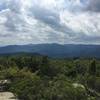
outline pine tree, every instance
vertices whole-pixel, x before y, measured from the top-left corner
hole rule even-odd
[[[90,65],[89,70],[89,74],[91,75],[95,75],[96,73],[96,62],[97,61],[93,60]]]

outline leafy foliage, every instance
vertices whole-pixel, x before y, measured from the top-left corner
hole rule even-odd
[[[100,98],[100,60],[98,59],[96,60],[80,58],[82,59],[53,59],[49,58],[46,56],[40,56],[16,55],[14,56],[8,56],[0,57],[0,80],[7,79],[11,81],[11,82],[7,89],[15,94],[19,99],[24,100],[99,100]]]

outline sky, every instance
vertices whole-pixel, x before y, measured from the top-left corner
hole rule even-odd
[[[31,44],[50,43],[71,44],[100,44],[100,0],[0,0],[0,45],[5,45],[24,44]]]

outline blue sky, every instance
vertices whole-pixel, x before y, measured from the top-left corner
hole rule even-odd
[[[43,43],[51,43],[70,44],[72,43],[77,44],[100,44],[100,0],[0,0],[0,45],[4,45],[23,44],[30,44],[30,43],[34,44]]]

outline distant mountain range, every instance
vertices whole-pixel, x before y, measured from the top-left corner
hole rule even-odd
[[[6,54],[21,53],[21,52],[25,53],[29,53],[36,54],[46,55],[50,57],[67,57],[65,58],[69,57],[73,58],[71,57],[95,57],[100,58],[100,45],[82,45],[66,44],[62,45],[58,44],[30,44],[28,45],[9,45],[4,47],[0,47],[0,53],[1,55]]]

